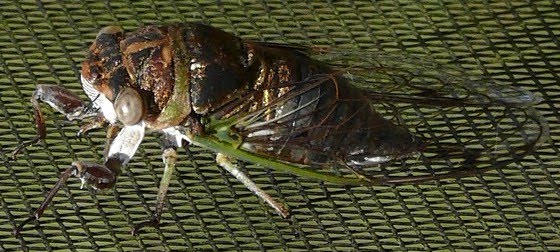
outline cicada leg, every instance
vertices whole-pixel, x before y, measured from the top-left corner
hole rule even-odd
[[[33,214],[21,223],[15,228],[13,232],[15,236],[18,236],[26,224],[34,220],[38,220],[42,216],[44,211],[52,200],[58,191],[67,181],[71,174],[75,172],[75,167],[71,167],[64,171],[55,185],[47,195],[44,200],[41,204],[39,208],[35,210]]]
[[[24,226],[31,221],[39,219],[60,188],[65,184],[71,175],[79,178],[82,182],[82,186],[86,184],[101,190],[110,188],[114,186],[121,171],[121,167],[127,164],[130,159],[135,153],[144,136],[145,126],[143,122],[135,125],[125,126],[112,141],[103,165],[92,163],[87,163],[80,161],[76,161],[72,163],[71,167],[64,171],[51,191],[47,195],[37,210],[33,214],[14,229],[14,234],[17,235],[22,231]],[[113,138],[115,128],[111,127],[107,134],[108,140]]]
[[[168,189],[173,173],[175,169],[175,165],[177,160],[177,156],[176,149],[179,145],[176,141],[173,136],[167,134],[164,136],[163,151],[162,158],[165,166],[164,171],[163,177],[161,179],[157,196],[156,206],[151,218],[148,220],[138,224],[133,227],[132,231],[132,235],[137,234],[143,227],[148,226],[152,226],[154,227],[159,225],[161,216],[163,210]]]
[[[216,156],[216,161],[218,165],[225,169],[235,177],[241,182],[252,192],[272,207],[278,214],[284,218],[289,218],[289,210],[282,204],[278,202],[268,194],[257,186],[248,176],[239,169],[238,169],[236,165],[232,163],[227,156],[219,152]]]
[[[77,95],[60,86],[54,85],[37,85],[37,90],[32,94],[31,103],[33,107],[34,117],[37,133],[36,137],[26,142],[19,144],[14,150],[11,155],[12,159],[16,159],[17,154],[22,150],[27,147],[45,139],[46,133],[45,119],[41,111],[39,100],[46,103],[59,112],[65,115],[69,121],[78,119],[82,119],[93,115],[92,111],[86,111],[86,105]]]
[[[70,168],[67,169],[62,173],[57,182],[47,195],[39,207],[35,210],[33,214],[25,220],[18,226],[14,230],[14,235],[18,236],[25,225],[34,220],[39,220],[50,203],[60,188],[65,185],[70,176],[73,175],[81,179],[83,184],[88,184],[98,189],[104,189],[111,188],[115,183],[123,162],[115,158],[111,158],[106,161],[104,165],[95,164],[78,161],[73,162]]]
[[[101,128],[105,127],[108,123],[108,122],[104,116],[102,115],[104,114],[98,114],[98,115],[95,119],[90,122],[86,123],[79,128],[81,129],[77,132],[76,136],[80,137],[88,132],[92,130]]]

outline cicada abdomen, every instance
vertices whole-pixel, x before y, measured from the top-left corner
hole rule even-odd
[[[418,151],[422,145],[420,140],[409,133],[407,129],[393,124],[374,111],[370,100],[363,92],[348,83],[342,74],[322,63],[311,59],[302,52],[292,48],[266,44],[246,43],[249,58],[249,64],[252,71],[251,88],[241,97],[220,109],[216,112],[222,120],[231,117],[238,118],[233,127],[239,136],[242,143],[240,147],[248,151],[289,162],[301,164],[326,166],[338,163],[354,166],[377,164],[393,159],[408,156]]]

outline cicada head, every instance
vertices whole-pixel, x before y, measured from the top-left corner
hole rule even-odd
[[[118,107],[123,107],[127,112],[130,111],[126,105],[131,104],[127,101],[135,95],[126,96],[126,102],[117,102],[119,94],[129,86],[130,79],[127,73],[126,69],[123,65],[122,52],[120,48],[120,43],[124,38],[124,32],[120,27],[114,26],[109,26],[102,29],[98,34],[92,45],[90,46],[86,60],[82,64],[81,82],[84,90],[87,95],[93,102],[95,107],[99,108],[107,120],[112,123],[118,120],[128,125],[132,121],[136,121],[137,115],[130,116],[126,114],[119,113],[120,109],[113,104],[126,104]],[[126,120],[131,116],[134,120]],[[123,116],[125,120],[120,120]]]
[[[86,60],[82,63],[82,81],[82,85],[89,84],[96,90],[103,94],[110,100],[114,100],[119,91],[122,87],[126,86],[129,79],[126,70],[123,66],[122,61],[122,53],[119,44],[124,37],[124,33],[122,29],[116,26],[109,26],[102,29],[98,34],[92,45],[90,46]],[[86,93],[89,91],[85,89]],[[96,97],[89,97],[93,99]]]

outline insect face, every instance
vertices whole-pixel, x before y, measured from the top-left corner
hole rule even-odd
[[[108,99],[113,100],[118,93],[121,87],[125,85],[128,81],[128,75],[122,63],[122,55],[119,44],[124,35],[122,29],[112,26],[110,26],[105,28],[99,33],[91,46],[87,57],[82,66],[82,79],[89,83],[97,90],[104,94]],[[89,98],[93,100],[94,96]]]
[[[116,122],[116,115],[112,103],[122,87],[127,86],[129,79],[122,62],[122,54],[119,44],[124,37],[124,32],[121,28],[114,26],[109,26],[101,30],[92,44],[90,48],[86,59],[82,65],[82,69],[81,80],[83,88],[88,97],[94,102],[94,107],[100,109],[106,119],[111,123]]]

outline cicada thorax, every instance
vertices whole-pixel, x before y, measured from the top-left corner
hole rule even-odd
[[[247,73],[247,55],[242,42],[239,38],[217,29],[199,24],[176,24],[167,26],[148,26],[127,35],[120,43],[123,64],[129,76],[129,85],[139,90],[147,103],[145,121],[150,128],[161,129],[184,124],[190,116],[203,115],[225,104],[240,93],[248,89],[249,83]]]
[[[247,43],[250,69],[253,72],[249,91],[241,98],[231,101],[229,105],[216,112],[215,116],[223,118],[239,118],[234,129],[242,138],[241,148],[264,155],[295,163],[323,165],[329,163],[340,162],[356,166],[385,162],[392,159],[410,155],[418,150],[422,144],[407,129],[393,124],[374,111],[369,100],[356,88],[350,85],[340,72],[336,72],[323,63],[312,60],[303,52],[287,47],[255,43]]]

